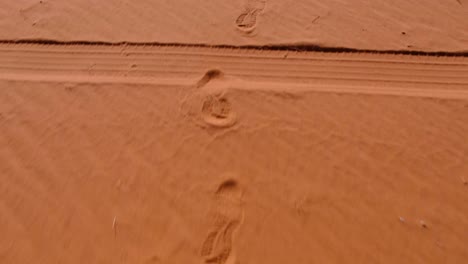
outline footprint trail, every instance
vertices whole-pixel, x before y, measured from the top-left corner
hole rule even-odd
[[[204,259],[204,263],[217,264],[231,263],[234,262],[235,256],[234,251],[234,233],[241,224],[243,216],[242,201],[242,191],[237,181],[232,179],[228,179],[221,183],[214,195],[214,203],[212,215],[212,224],[211,228],[203,242],[200,255]]]

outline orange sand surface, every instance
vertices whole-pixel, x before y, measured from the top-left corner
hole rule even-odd
[[[439,51],[468,51],[468,4],[467,0],[369,1],[358,0],[310,1],[262,0],[232,1],[168,1],[19,0],[2,3],[0,10],[0,264],[34,263],[251,264],[369,263],[404,264],[468,263],[468,56],[461,54],[386,54],[381,50]],[[319,52],[238,47],[234,45],[303,44],[373,50],[377,52]],[[118,41],[172,43],[178,45],[134,44],[103,45]],[[194,45],[200,43],[228,45],[232,48]],[[38,39],[63,41],[52,45]],[[20,39],[35,40],[30,43],[11,42]],[[90,43],[66,44],[78,40]]]
[[[0,9],[0,39],[34,39],[41,38],[63,40],[155,42],[164,43],[195,43],[240,45],[251,44],[255,45],[303,43],[327,46],[334,46],[363,49],[390,50],[468,51],[468,0],[329,0],[323,1],[311,0],[159,0],[15,0],[3,2]]]

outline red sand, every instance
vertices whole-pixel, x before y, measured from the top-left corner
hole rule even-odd
[[[465,263],[468,257],[468,58],[360,53],[330,53],[208,48],[197,48],[185,46],[0,44],[0,263],[215,263],[220,264],[279,263]],[[264,2],[210,1],[108,1],[20,1],[5,2],[0,10],[0,38],[4,40],[45,38],[58,40],[141,41],[224,44],[308,43],[364,49],[398,49],[450,51],[468,50],[467,1],[326,1],[268,1]]]
[[[270,0],[249,0],[231,1],[209,0],[200,1],[188,0],[70,0],[66,1],[52,0],[16,0],[3,2],[0,11],[0,39],[30,39],[42,38],[58,40],[119,41],[171,43],[194,43],[239,45],[248,44],[258,45],[302,43],[363,49],[388,50],[463,51],[468,51],[468,0],[372,0],[330,0],[326,1]]]

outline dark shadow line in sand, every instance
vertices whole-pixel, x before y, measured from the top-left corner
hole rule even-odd
[[[468,57],[468,51],[435,51],[401,50],[379,50],[361,49],[341,47],[326,47],[318,45],[304,43],[298,44],[285,44],[263,45],[219,45],[197,44],[175,43],[145,42],[130,42],[124,41],[118,42],[96,41],[82,41],[78,40],[74,41],[62,41],[47,39],[0,39],[0,44],[25,44],[48,45],[64,46],[69,45],[100,46],[149,46],[170,47],[174,46],[181,47],[193,47],[216,48],[242,49],[247,50],[263,50],[284,51],[307,52],[311,51],[337,53],[337,52],[348,53],[360,53],[383,54],[395,54],[419,56],[437,56],[460,57]]]

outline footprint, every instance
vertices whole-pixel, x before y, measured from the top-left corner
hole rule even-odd
[[[251,32],[256,28],[258,15],[264,10],[266,4],[266,0],[247,0],[244,11],[237,17],[236,21],[236,25],[239,30],[246,32]]]
[[[213,214],[212,225],[211,229],[206,236],[202,245],[200,254],[205,263],[214,264],[224,264],[228,262],[234,262],[235,257],[233,241],[234,239],[234,233],[241,223],[243,215],[241,203],[242,192],[237,181],[233,179],[229,179],[220,184],[214,195],[214,199],[215,205],[212,214]]]
[[[207,95],[204,100],[201,111],[203,120],[208,124],[215,127],[229,127],[235,124],[236,120],[236,115],[231,111],[232,107],[230,103],[227,99],[222,96],[218,95]]]
[[[198,80],[194,85],[192,90],[188,92],[187,96],[181,99],[181,104],[180,109],[183,115],[193,120],[198,125],[204,128],[210,127],[219,128],[227,128],[237,124],[237,116],[229,100],[230,96],[229,96],[232,83],[232,79],[225,77],[223,72],[217,69],[211,69],[206,72],[203,77]]]
[[[222,77],[223,76],[223,72],[217,69],[210,69],[212,70],[208,70],[205,74],[197,83],[197,88],[200,88],[204,86],[209,82],[214,79],[217,79]]]
[[[252,10],[246,9],[236,20],[236,24],[238,28],[244,31],[251,31],[255,28],[257,21],[257,16],[260,11],[261,10]]]

